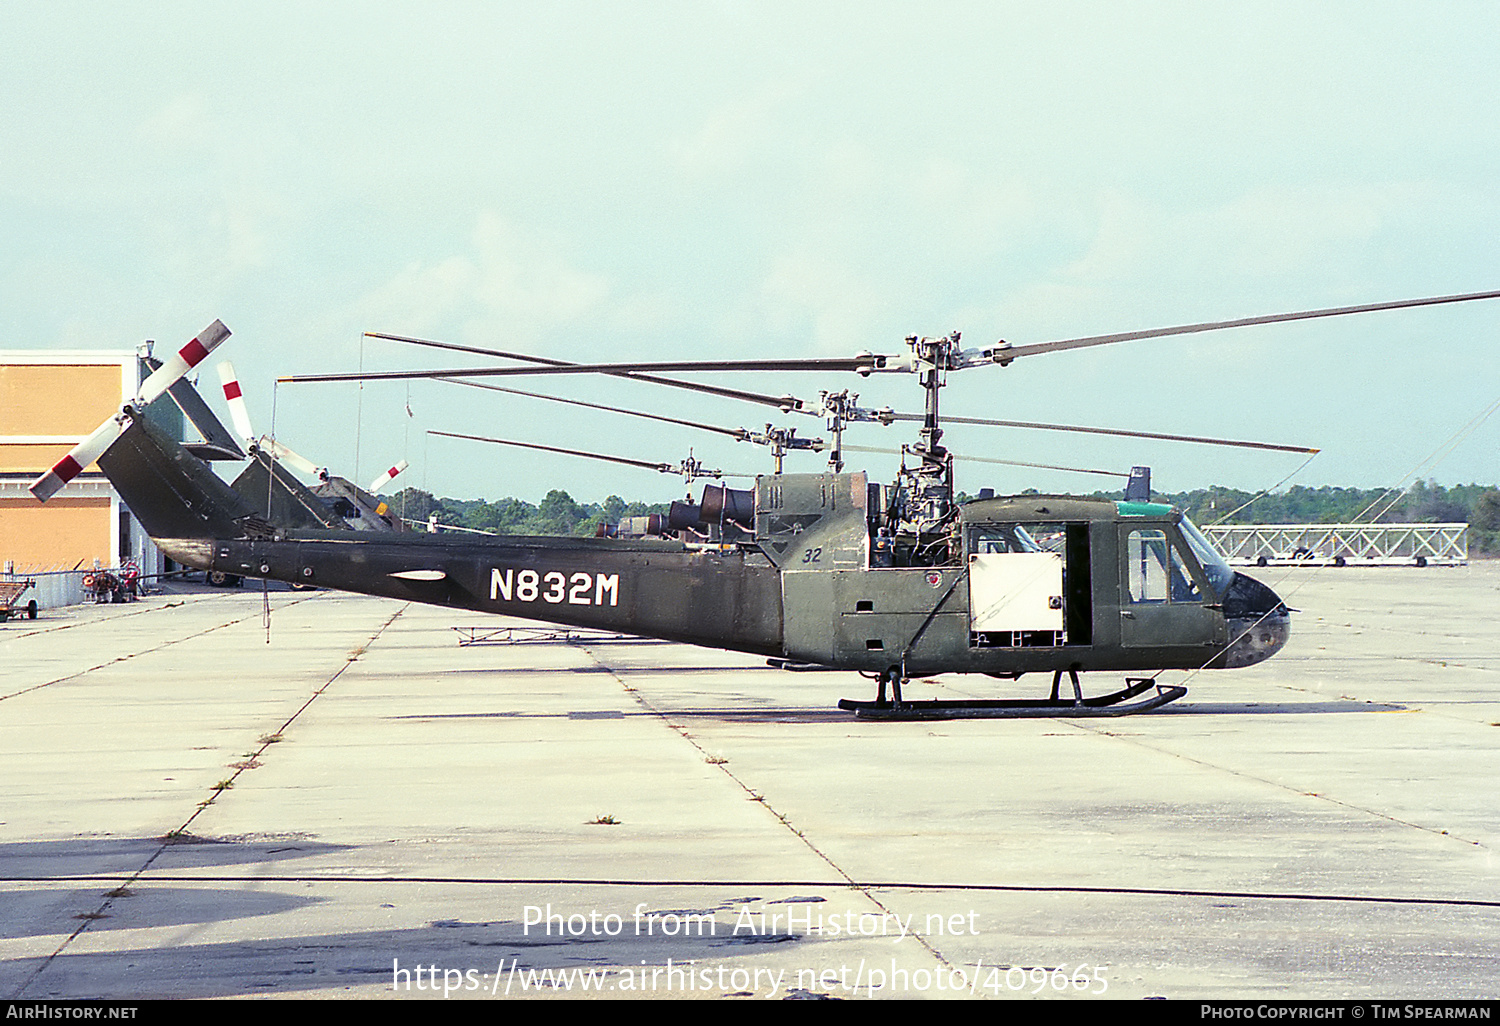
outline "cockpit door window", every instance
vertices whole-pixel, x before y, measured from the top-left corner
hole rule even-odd
[[[1203,603],[1203,595],[1186,561],[1164,531],[1157,529],[1134,529],[1128,532],[1125,549],[1127,569],[1127,600],[1133,603]]]

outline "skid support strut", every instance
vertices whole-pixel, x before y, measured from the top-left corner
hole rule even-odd
[[[1066,671],[1070,677],[1075,696],[1074,705],[1082,705],[1084,701],[1078,675],[1076,670],[1070,669]],[[1059,699],[1060,681],[1064,670],[1056,670],[1054,675],[1050,697],[1049,701],[1054,704],[1062,704]]]

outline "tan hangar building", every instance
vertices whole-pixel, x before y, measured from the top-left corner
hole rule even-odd
[[[45,505],[28,492],[28,486],[132,397],[141,379],[142,364],[135,350],[0,350],[0,565],[11,563],[17,572],[68,569],[98,565],[113,567],[134,558],[145,575],[162,572],[161,556],[96,465],[91,465]],[[180,437],[181,420],[175,426]]]

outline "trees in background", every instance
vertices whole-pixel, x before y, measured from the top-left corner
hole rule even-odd
[[[1404,492],[1331,487],[1309,488],[1300,486],[1257,498],[1250,492],[1218,487],[1175,493],[1158,493],[1153,498],[1181,507],[1199,524],[1351,523],[1355,522],[1412,523],[1469,522],[1469,552],[1478,555],[1500,555],[1500,488],[1475,484],[1445,487],[1432,482],[1419,482]],[[502,534],[591,536],[600,522],[615,523],[626,517],[667,512],[667,504],[632,503],[612,494],[602,503],[579,503],[563,490],[552,490],[538,506],[512,497],[497,500],[438,498],[420,489],[409,488],[384,498],[393,511],[411,521],[425,522],[435,513],[439,523]],[[1094,493],[1099,498],[1119,498],[1121,493]]]
[[[602,503],[578,503],[565,491],[552,489],[539,505],[508,497],[496,500],[440,498],[420,489],[408,488],[392,496],[382,497],[394,512],[410,521],[425,522],[436,513],[437,523],[494,533],[515,535],[592,536],[600,522],[615,523],[625,517],[667,512],[667,504],[632,503],[612,494]]]

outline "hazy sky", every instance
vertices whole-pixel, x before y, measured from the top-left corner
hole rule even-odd
[[[129,347],[148,337],[175,347],[217,316],[235,332],[219,355],[235,361],[260,430],[269,430],[277,375],[474,363],[360,338],[369,329],[583,361],[896,353],[905,336],[963,331],[966,344],[1019,343],[1273,312],[1500,288],[1500,8],[1492,3],[1362,3],[835,3],[5,4],[0,64],[0,348]],[[1500,300],[1051,354],[952,377],[943,402],[949,413],[1302,443],[1326,450],[1290,483],[1393,485],[1500,398]],[[427,429],[489,434],[668,462],[694,452],[731,470],[768,471],[766,451],[699,433],[437,383],[280,386],[274,423],[283,442],[364,482],[399,457],[414,464],[402,483],[455,495],[674,497],[680,478],[425,436]],[[1158,488],[1268,487],[1296,469],[1298,457],[955,426],[946,440],[957,453],[1115,469],[1149,462]],[[532,379],[521,387],[643,407],[731,426],[763,427],[770,411],[627,383]],[[801,375],[732,383],[815,398],[819,389],[853,388],[867,404],[921,409],[915,379]],[[1423,473],[1445,483],[1500,480],[1500,414]],[[1108,480],[982,466],[960,470],[960,488],[1092,490]],[[915,436],[902,426],[854,428],[848,442],[893,447]],[[775,416],[805,434],[822,434],[819,420]],[[868,468],[887,479],[894,461],[875,457]],[[821,469],[807,454],[788,469]]]

